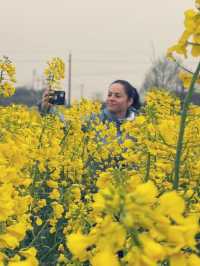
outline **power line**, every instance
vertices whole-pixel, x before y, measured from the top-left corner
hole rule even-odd
[[[94,53],[98,54],[107,53],[115,53],[120,54],[133,53],[131,52],[137,53],[139,52],[144,53],[145,49],[135,49],[137,48],[132,49],[128,49],[124,50],[120,49],[101,49],[76,49],[76,48],[72,50],[74,51],[72,52],[77,53]],[[67,51],[65,50],[71,51],[71,49],[61,48],[59,48],[55,50],[46,50],[48,49],[43,50],[41,49],[29,50],[29,52],[36,53],[40,53],[47,54],[47,52],[50,53],[55,53],[59,54],[64,53]],[[23,50],[19,50],[19,49],[17,50],[0,50],[0,53],[22,53],[26,52]]]
[[[71,104],[71,73],[72,75],[71,70],[72,56],[72,55],[73,54],[69,53],[68,62],[68,106],[72,105]]]
[[[107,63],[118,63],[135,64],[148,64],[152,63],[147,60],[148,61],[134,60],[119,60],[121,59],[116,60],[100,59],[101,60],[95,59],[96,60],[92,59],[91,60],[85,59],[87,60],[81,59],[74,59],[73,62],[76,63],[98,63],[102,64]],[[40,63],[44,64],[49,60],[35,59],[17,59],[12,61],[14,61],[14,63]],[[191,60],[190,62],[189,60],[184,63],[195,64],[196,62]]]
[[[134,61],[124,60],[76,60],[76,59],[72,61],[75,63],[103,63],[101,64],[108,63],[124,63],[128,64],[126,63],[133,64],[146,64],[149,62],[147,61],[148,62],[142,61],[144,62],[140,61],[138,61],[132,60]],[[45,61],[43,60],[38,60],[22,59],[16,59],[18,60],[14,60],[14,62],[19,63],[42,63],[44,64],[46,60]]]

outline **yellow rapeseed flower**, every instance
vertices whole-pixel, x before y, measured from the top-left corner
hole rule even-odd
[[[184,88],[188,89],[190,86],[192,78],[192,74],[189,73],[184,71],[180,71],[178,77],[179,75],[179,78],[183,83]]]
[[[41,218],[37,217],[36,222],[36,223],[38,226],[42,225],[43,222]]]
[[[89,254],[88,253],[87,248],[93,244],[94,244],[95,240],[94,237],[86,236],[88,235],[83,235],[83,234],[79,232],[71,234],[67,238],[67,246],[72,254],[81,261],[83,261],[87,259]]]
[[[117,257],[112,251],[108,249],[105,249],[99,252],[95,255],[94,255],[90,261],[92,266],[103,266],[101,265],[108,266],[120,266],[120,265],[119,261]]]
[[[185,203],[183,199],[174,191],[170,192],[167,192],[160,197],[159,200],[160,205],[159,206],[159,211],[164,214],[167,215],[176,220],[178,219],[179,220],[182,215],[185,208]]]

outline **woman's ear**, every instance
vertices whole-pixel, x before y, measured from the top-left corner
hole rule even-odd
[[[133,103],[133,98],[130,98],[128,101],[128,107],[130,107]]]

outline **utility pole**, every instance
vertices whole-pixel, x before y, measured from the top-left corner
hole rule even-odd
[[[84,84],[82,84],[84,83],[80,84],[80,94],[81,100],[84,96]]]
[[[33,69],[32,74],[32,84],[31,89],[36,90],[34,89],[38,89],[36,87],[37,77],[37,73],[36,69]]]
[[[72,55],[70,51],[68,59],[68,105],[70,108],[71,104],[71,69]]]

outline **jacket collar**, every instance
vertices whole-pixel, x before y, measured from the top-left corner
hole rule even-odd
[[[107,108],[103,109],[103,112],[107,119],[111,122],[114,121],[112,122],[117,122],[121,121],[120,122],[128,120],[129,121],[134,120],[136,111],[135,108],[132,107],[128,109],[126,117],[121,119],[117,117],[114,113],[110,112]]]

